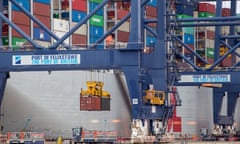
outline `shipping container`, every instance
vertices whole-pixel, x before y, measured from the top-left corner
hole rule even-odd
[[[33,0],[33,2],[37,2],[50,5],[50,2],[52,1],[48,0]]]
[[[111,98],[106,98],[102,97],[101,100],[101,111],[110,111],[111,109],[111,104],[110,106],[111,100]]]
[[[87,36],[86,35],[74,34],[72,36],[72,44],[74,49],[83,48],[81,47],[86,48],[87,46]]]
[[[101,0],[89,0],[89,2],[101,3],[103,1]]]
[[[151,23],[146,24],[151,27],[156,27],[157,25],[157,23],[155,22]],[[155,19],[157,17],[147,16],[146,15],[146,19]]]
[[[215,40],[207,39],[205,39],[205,47],[208,47],[213,48],[214,46]]]
[[[90,36],[89,39],[90,46],[91,45],[96,43],[96,41],[100,38],[98,37]],[[96,44],[96,47],[94,48],[99,49],[104,49],[104,42],[103,42]]]
[[[199,3],[198,6],[198,11],[201,12],[206,12],[214,14],[216,13],[216,6],[214,4],[206,3]]]
[[[176,5],[176,13],[179,14],[183,14],[193,16],[193,13],[195,8],[193,6],[183,5]]]
[[[183,49],[184,47],[184,54],[192,54],[191,51],[187,50],[184,46]],[[192,44],[188,44],[186,45],[194,51],[194,45]]]
[[[121,9],[118,9],[117,12],[117,19],[121,20],[122,19],[129,13],[129,11]]]
[[[186,44],[194,44],[194,35],[188,34],[184,33],[186,34],[183,34],[183,42]]]
[[[9,25],[6,23],[2,23],[2,36],[8,36],[9,30]]]
[[[89,9],[89,12],[92,12],[99,4],[100,3],[93,2],[89,2],[89,7],[88,5]],[[95,13],[95,14],[103,16],[104,12],[103,13],[103,8],[102,8]]]
[[[89,33],[90,37],[98,37],[98,38],[102,36],[103,36],[104,32],[104,31],[103,27],[93,26],[90,25],[89,29]]]
[[[16,0],[16,2],[28,11],[30,11],[30,0]],[[21,11],[18,7],[13,4],[12,6],[12,10],[17,11]]]
[[[79,11],[75,10],[72,10],[72,22],[80,22],[85,16],[86,18],[87,13],[86,15],[86,12]]]
[[[23,38],[13,37],[12,38],[12,49],[14,50],[18,50],[22,48],[23,48],[23,46],[27,41],[27,40]]]
[[[215,14],[207,12],[199,12],[198,15],[198,17],[215,17]]]
[[[120,31],[117,31],[117,38],[118,42],[128,42],[129,38],[129,34],[131,33],[123,31],[122,31],[118,30]]]
[[[147,36],[146,37],[146,46],[149,47],[154,47],[156,42],[156,38],[155,37]]]
[[[75,10],[80,11],[87,12],[87,0],[72,0],[72,9]]]
[[[33,14],[35,15],[39,15],[43,16],[50,17],[50,12],[51,14],[50,9],[50,5],[38,2],[34,2],[33,5]]]
[[[90,25],[102,27],[104,26],[104,17],[99,15],[93,15],[90,19]]]
[[[35,17],[36,18],[43,24],[48,28],[50,29],[51,25],[51,22],[50,17],[39,15],[34,14],[36,15],[34,15]],[[35,23],[32,25],[35,27],[39,27],[39,25]]]
[[[17,25],[23,32],[26,32],[24,33],[30,36],[30,27],[25,25]],[[22,38],[23,36],[18,33],[18,32],[13,29],[12,32],[12,36],[15,37]]]
[[[209,39],[214,40],[215,38],[215,31],[211,31],[207,30],[206,33],[206,38]]]
[[[30,26],[30,18],[27,16],[22,12],[16,11],[12,11],[12,20],[15,24],[19,24],[23,25]]]
[[[3,0],[3,6],[8,6],[8,0]]]
[[[173,132],[182,132],[182,121],[181,117],[175,117],[171,120],[173,120]]]
[[[157,7],[157,0],[149,0],[147,4],[147,5]]]
[[[118,27],[118,30],[128,32],[130,32],[130,22],[126,21],[122,24],[120,24],[122,25]]]
[[[55,31],[59,31],[68,32],[69,30],[69,21],[60,19],[53,19],[53,24],[54,22],[53,26],[53,30]]]
[[[214,58],[214,48],[208,48],[207,46],[206,51],[207,58]]]
[[[33,39],[38,40],[50,42],[51,40],[51,36],[46,32],[45,31],[38,27],[34,27],[33,30]]]
[[[83,96],[80,96],[80,111],[100,111],[101,109],[101,97],[91,96],[85,96],[87,97]]]
[[[156,18],[157,16],[157,8],[152,6],[146,6],[146,11],[145,9],[146,13],[145,11],[146,15],[147,16],[151,16]]]
[[[9,45],[9,37],[5,36],[3,37],[2,38],[2,42],[3,46],[5,46]]]
[[[84,24],[78,28],[74,33],[74,34],[85,35],[85,37],[88,33],[87,32],[87,26],[88,25]],[[77,23],[72,22],[71,24],[71,28],[73,28]]]
[[[230,10],[230,8],[222,8],[222,12],[221,10],[222,14],[223,18],[225,16],[230,16],[231,15]]]
[[[60,40],[66,33],[67,32],[59,31],[54,31],[54,33]],[[64,40],[65,45],[66,44],[70,44],[70,39],[68,38]],[[56,42],[55,38],[54,41],[55,42]]]

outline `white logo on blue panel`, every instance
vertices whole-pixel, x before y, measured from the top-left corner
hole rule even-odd
[[[21,64],[21,56],[15,56],[15,64]]]

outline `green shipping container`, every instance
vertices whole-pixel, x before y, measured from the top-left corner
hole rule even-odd
[[[103,16],[95,15],[93,15],[90,19],[90,25],[99,26],[99,27],[103,27],[104,23],[104,21]]]
[[[215,14],[207,12],[199,12],[198,15],[198,17],[215,17]]]
[[[214,48],[206,48],[207,50],[207,57],[210,58],[214,58]]]
[[[183,33],[192,34],[193,36],[194,32],[194,28],[192,27],[183,27],[183,30],[182,28]],[[178,16],[177,14],[177,18],[181,19],[184,18],[192,18],[192,16],[183,14],[179,14]],[[185,22],[185,24],[190,24],[194,22],[192,22]]]
[[[103,1],[101,0],[89,0],[89,2],[101,3]]]
[[[8,37],[2,37],[2,43],[4,46],[8,46],[9,41]]]

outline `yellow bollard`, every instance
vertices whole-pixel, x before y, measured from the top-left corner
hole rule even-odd
[[[61,136],[60,135],[57,139],[57,143],[55,144],[62,144],[63,140]]]

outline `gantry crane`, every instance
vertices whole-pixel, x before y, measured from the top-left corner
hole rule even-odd
[[[95,45],[91,45],[83,50],[72,50],[70,46],[62,43],[82,25],[86,23],[90,17],[106,4],[109,0],[105,0],[70,30],[60,39],[37,19],[14,0],[7,0],[17,7],[29,17],[52,37],[56,42],[52,45],[46,48],[41,46],[34,41],[17,26],[0,12],[0,22],[5,21],[14,29],[24,37],[34,48],[32,51],[0,51],[0,73],[1,77],[0,90],[0,100],[2,101],[7,80],[9,77],[9,72],[28,71],[47,71],[70,70],[107,69],[116,69],[120,70],[125,74],[132,108],[132,127],[134,130],[137,123],[148,124],[150,133],[147,135],[153,135],[160,136],[165,133],[167,120],[171,117],[174,106],[169,104],[167,95],[172,92],[172,86],[200,86],[206,84],[221,84],[222,88],[214,88],[214,101],[213,105],[214,109],[214,124],[222,124],[223,119],[233,118],[233,114],[235,103],[239,93],[238,87],[240,74],[235,68],[240,63],[235,63],[231,68],[224,71],[215,69],[221,61],[230,54],[240,56],[236,51],[240,44],[231,41],[238,36],[220,36],[219,27],[223,25],[235,25],[240,24],[235,21],[239,18],[233,14],[235,9],[234,4],[237,0],[232,0],[232,16],[222,18],[220,10],[222,1],[217,0],[217,17],[213,18],[199,18],[177,19],[171,7],[171,5],[177,2],[185,2],[182,0],[157,0],[157,19],[146,19],[144,16],[144,8],[148,0],[131,0],[131,10],[127,15],[101,37],[97,40],[96,44],[101,42],[124,22],[130,18],[130,31],[129,42],[125,48],[121,49],[95,49]],[[178,54],[183,60],[191,66],[192,71],[178,71],[175,61],[176,49],[173,43],[177,42],[192,53],[192,55],[200,59],[204,63],[209,63],[197,53],[191,49],[179,39],[175,35],[174,31],[176,27],[180,27],[211,26],[216,26],[215,36],[214,63],[208,68],[203,68],[188,60],[184,54]],[[146,103],[143,98],[147,89],[149,91],[149,85],[154,85],[154,89],[161,92],[165,97],[164,104],[154,103]],[[145,53],[144,42],[144,28],[149,31],[157,38],[156,43],[150,53]],[[224,116],[219,116],[219,105],[226,90],[229,96],[228,115]],[[229,50],[223,56],[219,57],[219,47],[220,43],[224,43]],[[145,24],[156,23],[157,27],[156,32]],[[184,24],[181,22],[197,22],[201,21],[207,23],[198,23]],[[229,43],[225,43],[224,39],[230,39]],[[64,47],[64,50],[57,50],[58,47]],[[234,35],[233,27],[230,34]],[[0,9],[2,12],[2,4],[1,2]]]

